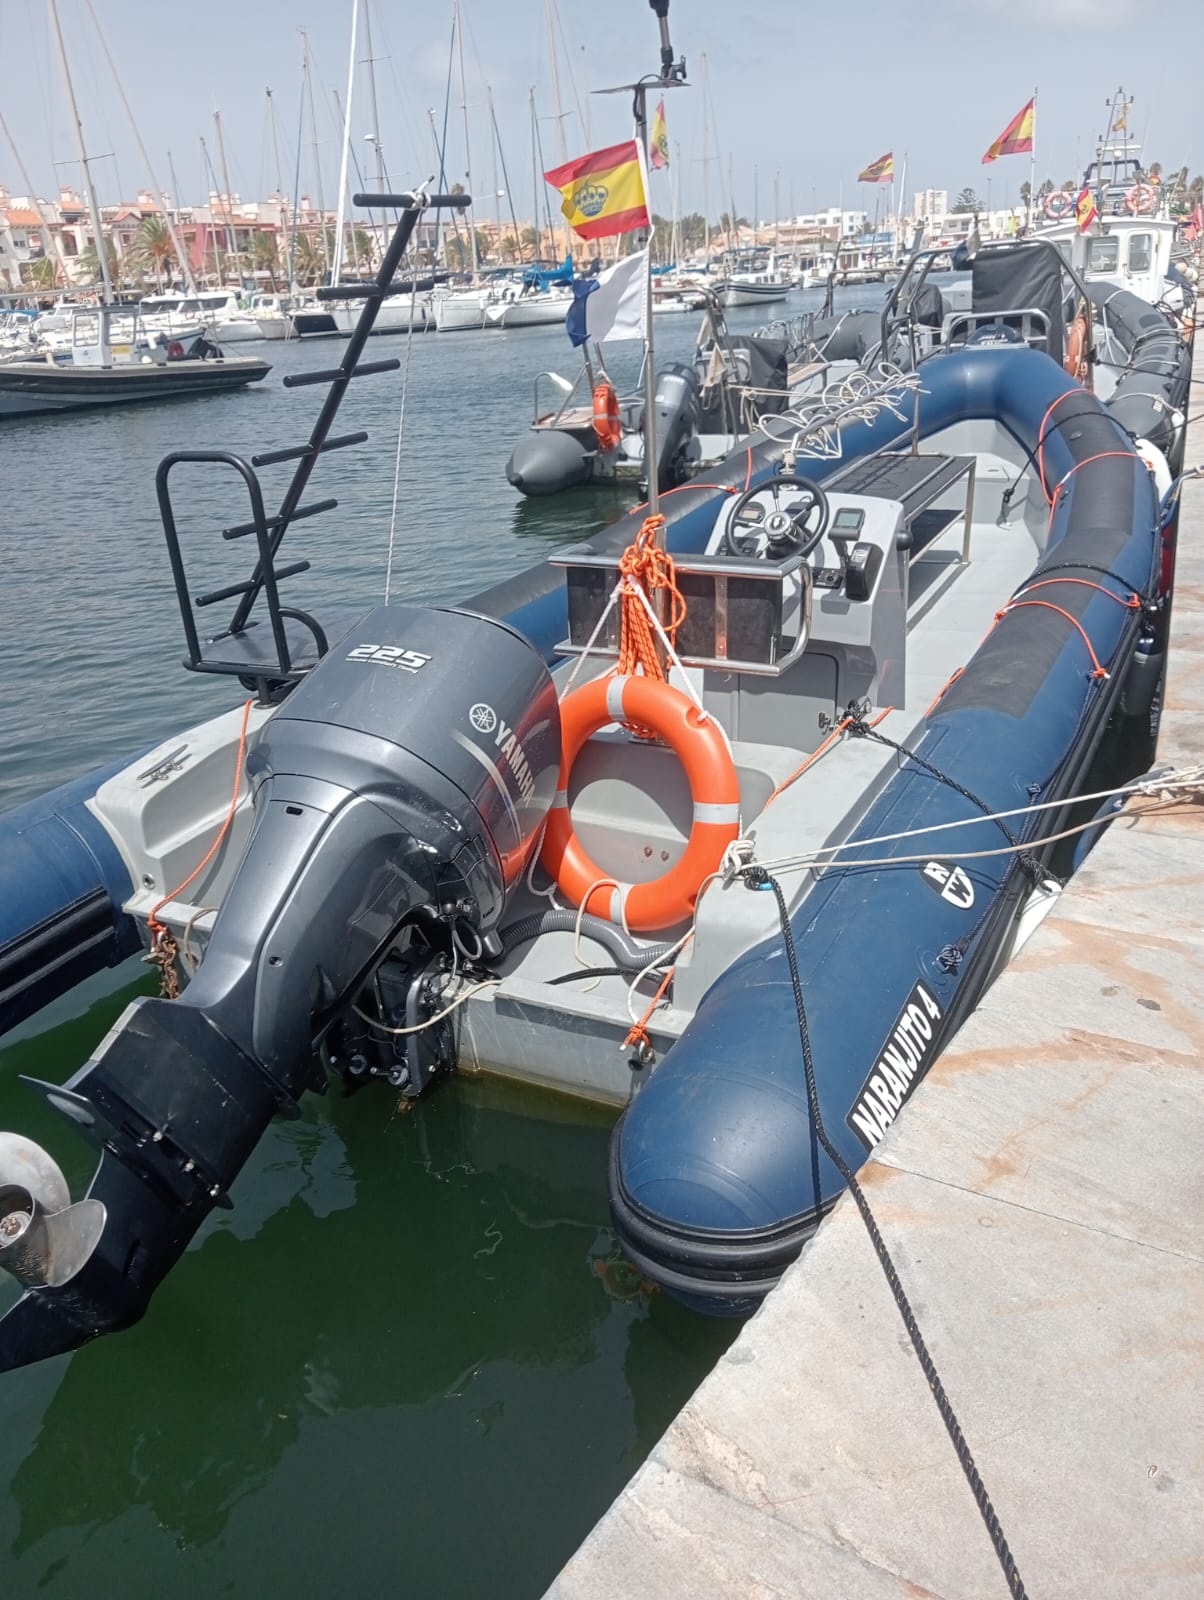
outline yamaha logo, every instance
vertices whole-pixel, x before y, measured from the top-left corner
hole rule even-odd
[[[469,718],[474,729],[484,734],[490,734],[495,731],[498,721],[497,715],[492,707],[484,703],[476,703],[470,708]]]
[[[578,210],[588,219],[593,219],[601,213],[609,196],[609,191],[605,185],[592,183],[584,186],[576,192],[575,199]]]

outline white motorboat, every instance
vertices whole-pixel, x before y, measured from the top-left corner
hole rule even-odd
[[[785,300],[791,288],[790,274],[778,268],[773,253],[755,252],[750,255],[729,258],[730,262],[719,288],[721,304],[728,308]]]

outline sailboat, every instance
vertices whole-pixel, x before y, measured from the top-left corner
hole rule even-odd
[[[189,343],[141,325],[138,309],[116,305],[99,208],[56,2],[49,0],[49,11],[57,45],[65,92],[75,131],[87,197],[101,283],[99,304],[71,309],[70,342],[63,359],[5,362],[0,368],[0,419],[59,413],[88,408],[220,392],[264,379],[271,367],[264,361],[246,358],[226,360],[217,344],[202,336]]]

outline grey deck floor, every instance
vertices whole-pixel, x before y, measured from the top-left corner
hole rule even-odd
[[[1204,805],[1190,799],[1115,823],[1038,933],[988,995],[863,1171],[863,1181],[1033,1600],[1204,1596]],[[846,1198],[677,1419],[635,1478],[553,1584],[548,1600],[822,1597],[826,1600],[985,1600],[1009,1592],[856,1210]],[[1159,757],[1181,768],[1204,760],[1204,483],[1184,491],[1168,698]],[[1204,457],[1199,428],[1187,460]]]

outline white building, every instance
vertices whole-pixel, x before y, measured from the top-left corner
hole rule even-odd
[[[917,221],[944,216],[949,210],[949,199],[947,190],[925,189],[914,194],[913,217]]]

